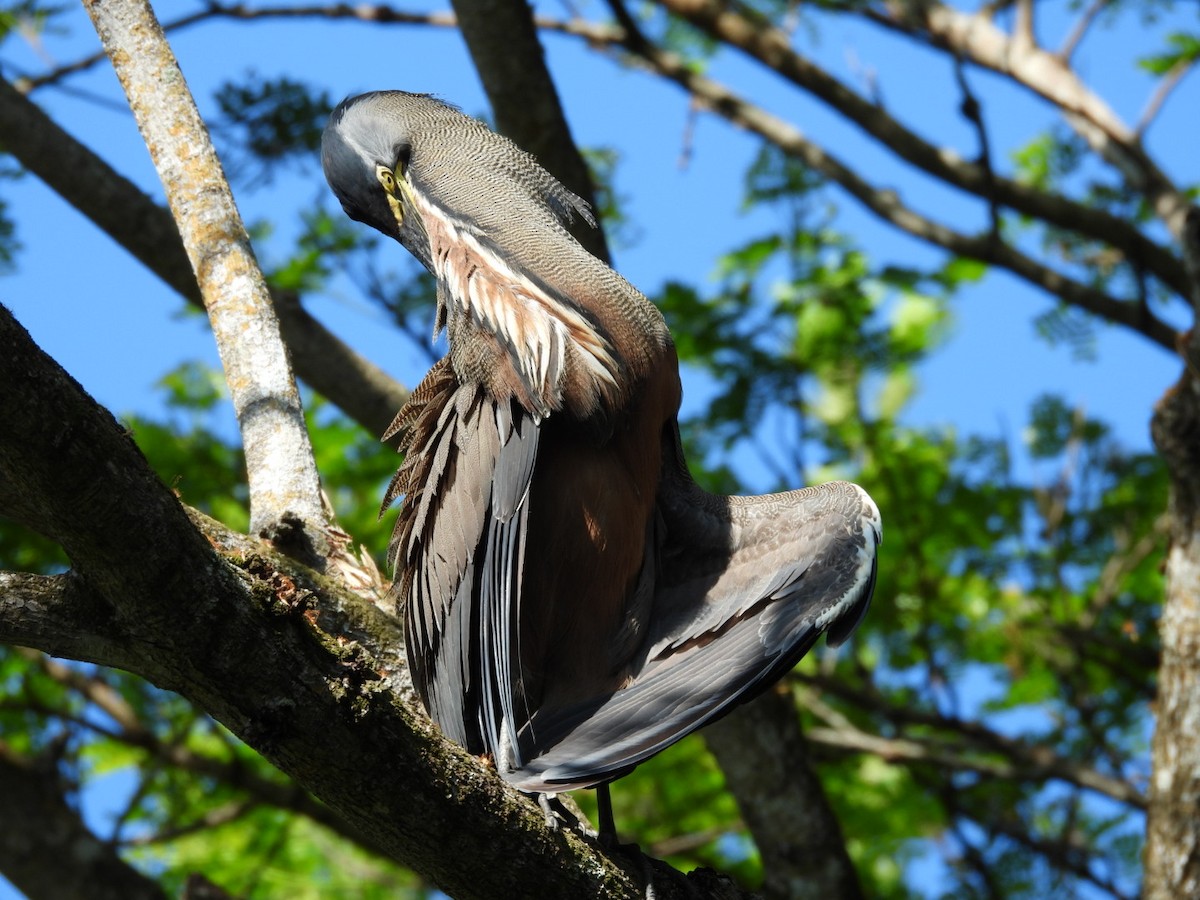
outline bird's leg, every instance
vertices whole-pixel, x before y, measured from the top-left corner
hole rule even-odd
[[[601,846],[623,852],[629,858],[634,860],[639,864],[643,881],[645,885],[645,900],[655,900],[656,894],[653,881],[654,873],[652,861],[640,848],[636,843],[622,844],[618,842],[612,806],[610,784],[606,783],[596,786],[599,831],[598,838]]]
[[[599,839],[602,844],[614,847],[618,845],[616,830],[612,807],[610,787],[608,782],[595,787],[598,810],[598,817]]]

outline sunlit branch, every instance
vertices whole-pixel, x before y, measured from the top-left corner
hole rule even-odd
[[[1157,214],[1177,236],[1181,230],[1188,201],[1143,149],[1135,134],[1103,99],[1089,89],[1059,55],[1034,47],[1021,47],[985,17],[963,12],[933,0],[914,5],[900,0],[884,0],[883,4],[857,6],[853,9],[872,21],[945,50],[953,50],[974,63],[1004,75],[1053,104],[1093,150],[1122,173],[1130,185],[1147,196]]]
[[[968,162],[951,150],[933,145],[810,60],[793,50],[788,36],[771,24],[713,0],[654,0],[662,8],[681,17],[721,42],[740,50],[820,100],[871,135],[899,157],[948,184],[1047,223],[1084,234],[1120,249],[1126,257],[1139,261],[1179,294],[1184,290],[1183,271],[1176,257],[1123,219],[1049,191],[1037,189],[1000,175],[987,165]],[[949,48],[958,59],[974,60],[969,48],[952,43]],[[988,26],[1001,39],[1007,39],[996,27]],[[1046,55],[1035,48],[1025,52]],[[629,48],[639,54],[638,45]]]
[[[1147,103],[1139,119],[1135,132],[1139,140],[1143,138],[1146,131],[1155,120],[1171,93],[1190,72],[1195,68],[1196,62],[1195,58],[1179,60],[1168,72],[1163,75]]]
[[[1036,48],[1037,46],[1034,22],[1034,9],[1033,0],[1016,0],[1015,22],[1013,32],[1013,39],[1015,44],[1026,49]]]
[[[84,4],[123,87],[159,175],[203,295],[242,436],[249,488],[251,529],[255,534],[278,530],[289,516],[315,535],[329,521],[296,386],[267,287],[205,125],[151,8],[145,0],[111,3],[86,0]],[[324,547],[309,552],[323,557]]]
[[[1112,4],[1114,0],[1093,0],[1075,22],[1071,30],[1056,53],[1065,63],[1069,63],[1071,58],[1079,46],[1097,17],[1102,11]]]

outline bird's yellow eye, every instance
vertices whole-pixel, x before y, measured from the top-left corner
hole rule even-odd
[[[396,189],[396,180],[392,171],[383,165],[378,165],[376,169],[376,175],[377,179],[386,192],[390,194],[394,193]]]

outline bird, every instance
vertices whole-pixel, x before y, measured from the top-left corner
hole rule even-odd
[[[448,350],[416,387],[384,438],[398,437],[404,458],[385,494],[383,511],[402,498],[388,553],[411,673],[422,703],[447,737],[493,762],[500,777],[522,791],[549,794],[606,784],[779,681],[823,635],[834,648],[850,637],[866,614],[873,593],[882,528],[878,508],[862,487],[843,481],[753,497],[712,495],[695,483],[684,459],[678,421],[682,391],[677,354],[665,318],[650,300],[573,238],[567,227],[577,215],[596,228],[590,208],[517,145],[445,101],[424,93],[377,91],[346,98],[334,109],[322,136],[322,169],[345,214],[401,243],[436,279],[435,335],[446,332]]]

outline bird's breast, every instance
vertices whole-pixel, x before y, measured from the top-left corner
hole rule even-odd
[[[665,428],[675,419],[679,400],[678,365],[670,347],[650,376],[638,382],[634,398],[606,439],[597,439],[592,429],[565,417],[552,417],[542,425],[538,460],[530,490],[530,514],[520,630],[522,668],[527,696],[536,704],[560,705],[618,688],[628,656],[637,648],[627,637],[630,608],[653,542],[647,539],[653,526]]]

